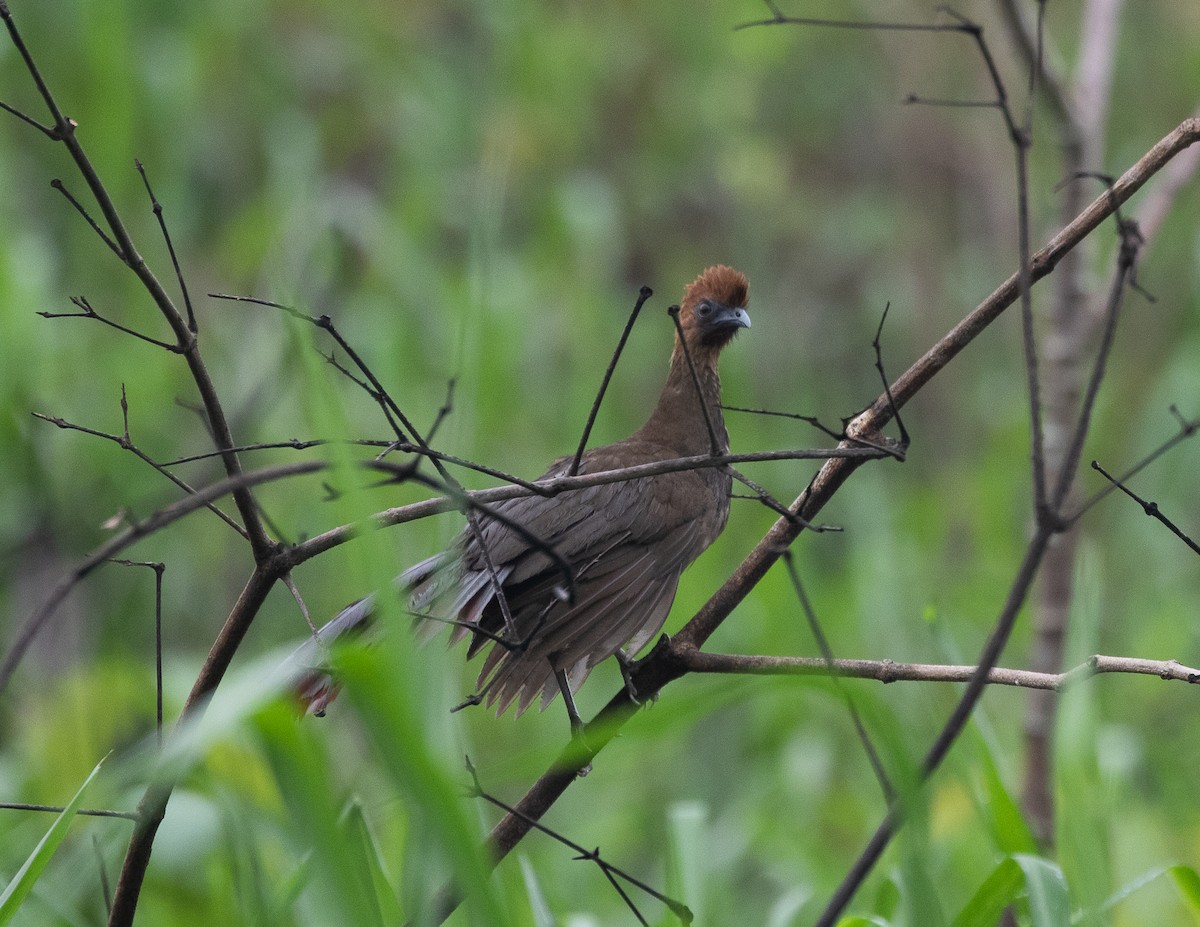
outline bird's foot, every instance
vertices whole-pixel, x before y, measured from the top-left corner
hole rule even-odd
[[[638,695],[637,688],[633,680],[632,675],[638,664],[637,660],[622,649],[618,649],[614,654],[620,668],[626,693],[632,704],[640,707],[642,703]]]
[[[631,703],[635,706],[639,707],[648,702],[653,705],[658,699],[658,692],[651,694],[648,698],[640,695],[633,678],[634,673],[642,661],[634,658],[623,650],[619,649],[614,653],[620,668],[626,693]],[[670,641],[665,634],[662,639]]]

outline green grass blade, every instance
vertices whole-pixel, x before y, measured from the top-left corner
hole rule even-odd
[[[87,777],[65,808],[58,815],[49,829],[0,896],[0,926],[9,923],[31,891],[66,836],[71,822],[82,802],[84,793],[99,771],[105,760],[101,760]]]
[[[1025,877],[1020,866],[1011,858],[1005,858],[984,881],[953,922],[953,927],[993,927],[997,924],[1004,909],[1020,896],[1025,882]]]
[[[1060,868],[1054,863],[1044,858],[1019,853],[1013,857],[1024,873],[1031,919],[1034,927],[1062,927],[1070,922],[1070,903],[1066,881]]]

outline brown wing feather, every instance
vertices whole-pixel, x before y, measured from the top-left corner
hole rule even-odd
[[[557,591],[566,583],[551,559],[510,527],[494,519],[480,519],[481,534],[499,576],[519,642],[529,641],[525,650],[508,648],[480,634],[471,641],[470,655],[491,644],[478,681],[500,713],[516,699],[521,712],[541,693],[546,701],[558,691],[555,670],[567,671],[572,688],[581,683],[593,667],[628,642],[635,653],[663,626],[683,570],[719,534],[728,511],[728,476],[718,470],[699,470],[591,487],[552,498],[528,497],[509,501],[498,507],[505,517],[516,521],[553,548],[575,568],[575,603],[563,602]],[[464,571],[461,583],[475,593],[457,617],[499,635],[506,630],[477,538],[466,532],[460,541]],[[617,468],[633,454],[644,460],[673,458],[674,452],[643,442],[599,448],[585,456],[582,473]],[[560,475],[569,463],[558,460],[547,475]],[[460,594],[454,604],[464,606],[466,598]]]
[[[521,712],[540,694],[546,702],[558,691],[555,670],[567,672],[572,689],[582,683],[592,668],[628,642],[635,653],[663,626],[683,570],[719,534],[728,512],[729,476],[711,468],[590,487],[552,497],[531,496],[506,501],[495,507],[505,518],[516,522],[555,550],[575,570],[575,602],[561,601],[566,582],[551,558],[504,522],[484,516],[479,519],[479,531],[500,582],[519,642],[529,640],[526,650],[512,649],[477,633],[471,641],[469,656],[491,644],[478,681],[500,713],[516,699]],[[452,592],[448,615],[509,638],[478,536],[468,529],[459,539],[460,573],[450,584],[430,578],[414,594],[414,610],[437,611],[431,591]],[[589,451],[581,463],[582,474],[676,456],[673,450],[637,439]],[[551,466],[546,476],[563,475],[570,465],[567,457]],[[461,628],[451,638],[461,638]]]

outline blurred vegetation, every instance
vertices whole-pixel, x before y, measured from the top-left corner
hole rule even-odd
[[[240,442],[388,435],[374,405],[313,353],[330,345],[274,311],[207,299],[207,292],[251,294],[330,314],[414,420],[427,425],[457,383],[439,447],[529,477],[575,445],[608,357],[641,284],[655,288],[598,418],[595,443],[618,439],[640,424],[662,379],[672,331],[664,310],[704,265],[727,261],[749,274],[753,324],[723,359],[726,402],[840,419],[879,393],[870,343],[886,302],[885,363],[896,375],[1016,267],[1015,197],[1011,148],[995,111],[903,106],[905,96],[987,99],[991,92],[975,48],[961,36],[732,27],[767,13],[757,2],[691,4],[254,0],[169,5],[151,0],[11,1],[23,34],[159,277],[172,273],[132,159],[146,164],[196,301],[204,351]],[[563,746],[567,722],[560,709],[497,720],[480,710],[448,714],[475,681],[459,650],[412,649],[402,633],[380,650],[352,656],[349,693],[323,721],[292,722],[271,704],[229,701],[170,804],[143,895],[140,923],[355,924],[420,919],[462,850],[496,818],[464,797],[467,752],[488,789],[514,801]],[[178,497],[176,489],[116,445],[35,421],[32,410],[119,434],[124,384],[133,441],[158,460],[209,450],[185,367],[176,357],[88,320],[38,318],[83,293],[99,312],[159,338],[167,334],[152,304],[48,182],[85,193],[62,151],[7,114],[0,122],[0,621],[9,640],[52,581],[108,535],[102,523],[121,509],[139,518]],[[809,923],[878,822],[884,804],[837,695],[824,681],[689,678],[639,714],[546,820],[623,868],[682,895],[707,925]],[[904,411],[914,441],[908,463],[865,466],[822,515],[845,532],[803,536],[795,548],[807,586],[838,656],[970,662],[1001,605],[1030,522],[1026,399],[1015,313],[1002,318]],[[0,800],[65,803],[103,755],[118,750],[83,803],[131,809],[141,792],[153,726],[153,583],[149,572],[103,568],[72,597],[19,673],[0,713]],[[1111,676],[1084,684],[1061,703],[1059,854],[1073,911],[1087,914],[1142,875],[1200,859],[1200,713],[1187,686]],[[1010,796],[1020,783],[1023,692],[996,689],[852,909],[894,925],[950,922],[987,880],[1025,879],[1036,896],[1038,860],[997,868],[1006,853],[1037,854]],[[1190,184],[1139,269],[1155,305],[1132,296],[1085,456],[1120,469],[1174,432],[1168,404],[1200,415],[1200,193]],[[1072,650],[1200,662],[1200,572],[1194,554],[1115,496],[1088,515]],[[1200,102],[1200,7],[1156,1],[1127,10],[1121,28],[1105,171],[1119,173]],[[165,562],[166,714],[172,719],[251,565],[245,545],[203,512],[135,548],[135,557]],[[498,869],[492,899],[456,916],[455,923],[633,923],[602,874],[536,834]],[[79,818],[15,922],[92,925],[104,921],[96,849],[112,877],[128,840],[128,822]],[[315,621],[444,544],[461,522],[450,515],[341,547],[296,573]],[[951,686],[850,684],[896,775],[914,766],[955,699]],[[712,641],[718,651],[816,653],[783,571],[768,576]],[[410,487],[351,492],[332,503],[316,478],[263,489],[265,510],[290,540],[422,495]],[[685,577],[667,631],[679,627],[774,520],[760,505],[739,503],[725,534]],[[1155,879],[1085,923],[1179,923],[1199,910],[1187,867]],[[1199,445],[1184,444],[1135,483],[1194,536]],[[248,686],[307,626],[280,589],[254,625],[233,672]],[[820,445],[822,436],[792,421],[729,414],[735,451]],[[1054,232],[1057,138],[1037,135],[1031,184],[1035,244]],[[51,824],[46,816],[0,812],[0,875],[7,882]],[[935,3],[828,1],[796,13],[929,21]],[[0,99],[41,118],[39,103],[13,48],[0,41]],[[1017,99],[1026,77],[988,3],[956,7],[981,23]],[[815,467],[793,462],[745,467],[781,498],[794,498]],[[1049,40],[1072,63],[1079,3],[1050,3]],[[587,716],[620,684],[614,667],[601,667],[579,697]],[[1091,282],[1106,287],[1115,237],[1107,226]],[[194,486],[220,476],[212,461],[176,468]],[[1021,666],[1028,630],[1020,629],[1003,662]],[[294,451],[264,451],[251,464],[298,459]],[[661,906],[639,898],[654,923],[671,923]]]

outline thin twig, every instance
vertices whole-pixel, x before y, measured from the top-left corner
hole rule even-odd
[[[638,888],[664,904],[685,923],[692,923],[693,913],[683,904],[669,897],[628,873],[603,859],[598,849],[587,850],[564,835],[532,819],[528,819],[526,823],[577,853],[580,860],[594,861],[610,880],[615,876]],[[521,811],[485,791],[480,782],[477,771],[467,756],[466,765],[472,780],[472,794],[503,810],[507,814],[521,815]],[[633,911],[638,911],[622,891],[622,896]]]
[[[82,318],[93,319],[135,338],[177,354],[184,353],[178,345],[159,340],[109,319],[97,313],[84,296],[71,296],[70,301],[82,311],[75,313],[58,313],[47,311],[38,311],[37,315],[47,319],[70,318]]]
[[[610,381],[628,338],[644,303],[654,294],[649,286],[642,286],[637,300],[623,330],[617,345],[613,353],[590,411],[576,453],[566,474],[572,476],[578,474],[581,461],[597,415]]]
[[[0,802],[0,809],[60,814],[64,811],[64,807],[40,804]],[[118,818],[137,822],[138,817],[135,813],[104,809],[78,809],[75,813],[79,815],[94,817]]]
[[[16,117],[47,136],[50,140],[54,141],[58,140],[58,136],[54,129],[39,122],[23,112],[8,104],[0,100],[0,108]]]
[[[1126,290],[1134,274],[1137,254],[1141,241],[1136,224],[1122,220],[1118,209],[1114,206],[1114,213],[1121,236],[1121,241],[1116,272],[1111,286],[1100,345],[1079,411],[1078,419],[1061,464],[1058,483],[1054,490],[1051,503],[1055,518],[1065,525],[1070,525],[1062,520],[1062,509],[1074,480],[1093,411],[1115,336],[1116,326]]]
[[[119,247],[103,230],[87,210],[71,193],[59,178],[54,178],[51,182],[51,186],[65,197],[69,203],[84,219],[95,233],[116,256],[124,262],[125,258]]]
[[[136,169],[142,179],[151,202],[153,212],[156,217],[167,248],[185,305],[189,330],[194,334],[198,331],[196,319],[189,293],[180,265],[163,213],[163,209],[152,189],[142,162],[135,158]]]
[[[835,687],[847,708],[857,735],[887,802],[892,803],[896,797],[896,792],[880,756],[863,722],[852,695],[840,682],[838,675],[833,669],[835,662],[833,652],[800,579],[791,551],[787,550],[783,554],[784,563],[804,616]]]
[[[1100,490],[1093,494],[1067,521],[1073,522],[1078,521],[1088,511],[1118,488],[1118,484],[1124,483],[1164,455],[1180,443],[1200,433],[1200,418],[1189,420],[1182,416],[1175,405],[1171,405],[1169,410],[1179,423],[1179,431],[1156,448]]]
[[[62,429],[76,431],[113,442],[133,454],[188,495],[193,495],[198,491],[165,468],[171,464],[161,465],[129,440],[127,423],[125,434],[115,435],[72,423],[60,417],[33,412],[32,416]],[[209,503],[208,509],[244,538],[248,537],[246,530],[217,506]]]
[[[1161,522],[1191,549],[1196,553],[1200,554],[1200,546],[1173,523],[1167,516],[1163,515],[1155,502],[1145,500],[1128,488],[1124,484],[1107,473],[1096,461],[1092,461],[1091,465],[1093,469],[1100,473],[1118,489],[1139,504],[1142,508],[1145,514]]]
[[[155,616],[154,625],[155,647],[156,709],[156,732],[157,744],[160,750],[162,745],[163,709],[163,660],[162,637],[162,589],[165,564],[161,562],[136,561],[125,559],[114,559],[110,562],[120,565],[143,567],[153,570],[155,577]]]
[[[710,443],[710,453],[714,456],[718,455],[721,449],[700,382],[699,377],[689,350],[679,317],[680,308],[677,304],[668,308],[668,312],[674,324],[680,347],[683,353],[703,416]]]

